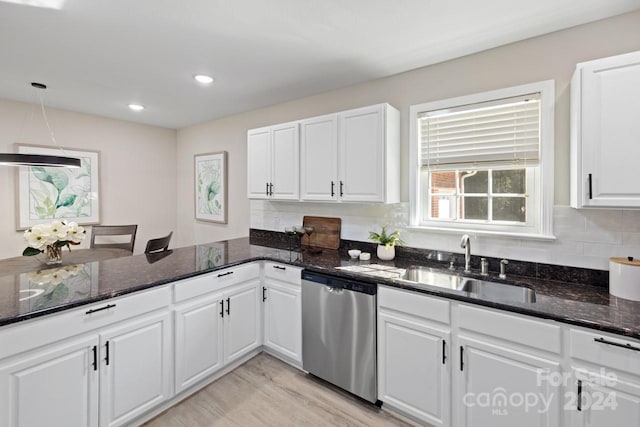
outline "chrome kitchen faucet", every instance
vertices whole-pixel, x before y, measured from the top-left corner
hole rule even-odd
[[[461,241],[460,246],[465,249],[465,262],[464,273],[471,273],[470,262],[470,256],[471,258],[470,249],[470,240],[469,236],[465,234],[464,236],[463,234]]]

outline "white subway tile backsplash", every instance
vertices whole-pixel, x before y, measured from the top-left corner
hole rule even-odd
[[[621,227],[623,232],[640,232],[640,210],[627,210],[623,211],[622,210]]]
[[[584,242],[599,243],[604,243],[622,245],[622,233],[618,231],[611,231],[597,227],[595,227],[587,231],[574,232],[570,231],[560,231],[556,233],[557,240],[562,241]]]
[[[620,257],[633,256],[640,259],[640,247],[634,246],[627,246],[606,244],[594,243],[584,243],[584,256],[600,257],[607,260],[611,257]]]
[[[554,207],[554,232],[557,238],[554,242],[489,236],[473,236],[471,242],[472,254],[594,269],[608,269],[608,258],[614,256],[632,256],[640,258],[640,211],[623,210],[578,210],[567,206],[559,205]],[[408,246],[461,253],[460,234],[430,232],[406,228],[409,222],[409,203],[391,205],[373,204],[282,202],[251,200],[250,205],[252,228],[283,232],[284,227],[301,224],[303,215],[342,217],[342,239],[368,241],[369,231],[388,225],[392,228],[400,230],[402,238]]]
[[[628,247],[640,247],[640,232],[625,232],[627,233],[623,233],[623,246]]]
[[[596,232],[615,231],[620,232],[625,231],[622,222],[622,211],[599,210],[597,211],[586,211],[585,214],[587,231]]]
[[[579,213],[579,211],[568,206],[554,206],[554,233],[567,232],[581,232],[586,231],[586,224],[587,222],[585,217]]]

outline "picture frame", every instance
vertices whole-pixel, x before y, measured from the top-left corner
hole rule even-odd
[[[20,144],[15,144],[17,153],[75,157],[81,159],[81,168],[47,167],[36,166],[32,167],[21,166],[17,171],[16,187],[17,204],[17,230],[24,230],[37,224],[50,222],[57,219],[76,222],[81,225],[99,224],[101,208],[100,201],[100,152],[63,147]]]
[[[204,221],[225,224],[227,223],[227,151],[199,154],[194,155],[195,220]]]

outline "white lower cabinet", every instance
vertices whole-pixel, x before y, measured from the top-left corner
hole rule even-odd
[[[100,425],[112,427],[125,424],[171,397],[171,327],[169,311],[142,317],[123,325],[106,330],[100,334],[100,341],[104,354],[100,371]]]
[[[222,310],[223,300],[222,292],[213,294],[193,302],[179,305],[174,311],[175,321],[175,381],[176,393],[181,392],[192,385],[212,374],[223,366],[223,314]]]
[[[570,426],[577,427],[640,426],[640,382],[621,377],[610,372],[606,373],[583,370],[577,370],[574,367],[572,388],[567,391],[564,410],[570,415]]]
[[[94,353],[98,348],[98,336],[92,336],[66,342],[59,345],[52,345],[38,349],[0,363],[0,427],[40,427],[44,426],[93,427],[98,425],[99,396],[98,391],[98,371],[93,367]]]
[[[562,327],[554,322],[468,304],[457,304],[453,316],[457,320],[455,357],[455,391],[453,398],[456,425],[460,427],[483,427],[487,426],[502,427],[554,427],[562,424],[560,410],[562,398],[558,379],[562,371]]]
[[[174,317],[175,385],[176,394],[185,391],[190,387],[207,378],[227,365],[241,358],[261,345],[261,319],[259,287],[260,268],[258,264],[249,264],[231,269],[223,270],[184,281],[175,284],[174,291],[175,304],[173,308]]]
[[[149,313],[130,317],[111,326],[107,326],[12,356],[0,361],[0,427],[79,426],[96,426],[107,427],[123,425],[172,397],[171,382],[172,357],[171,326],[169,312],[166,308],[154,310]],[[129,296],[114,301],[109,307],[114,310],[97,310],[94,315],[84,307],[81,311],[87,324],[101,317],[114,316],[119,309],[127,309]],[[18,326],[28,341],[38,335],[45,340],[46,319],[41,323],[32,323]],[[152,299],[167,296],[166,289],[147,293]]]
[[[295,362],[302,363],[301,306],[301,288],[298,286],[266,279],[263,288],[264,314],[264,345],[269,348],[289,358]]]
[[[378,324],[378,341],[379,399],[409,415],[434,425],[449,426],[450,398],[450,376],[448,366],[448,346],[450,340],[448,331],[431,327],[421,322],[415,321],[399,316],[380,314]]]
[[[223,294],[224,302],[224,363],[228,364],[240,358],[261,345],[261,319],[260,302],[258,290],[259,281],[256,280],[244,285],[236,286],[230,289]]]
[[[569,352],[572,376],[566,391],[565,411],[568,416],[568,425],[575,427],[623,426],[640,426],[640,341],[573,327],[568,330]]]
[[[450,349],[449,302],[444,300],[408,291],[380,286],[378,292],[378,397],[385,405],[417,420],[439,426],[450,426]]]
[[[454,401],[459,426],[472,427],[499,426],[510,427],[514,426],[523,427],[554,427],[560,424],[560,390],[551,379],[559,377],[560,363],[556,360],[549,360],[509,346],[506,342],[499,343],[462,336],[458,336],[458,361],[457,365],[458,386]]]
[[[138,423],[173,398],[173,393],[186,393],[226,366],[239,360],[263,346],[290,363],[301,364],[301,269],[283,264],[267,262],[246,264],[123,297],[0,329],[0,427],[111,427]],[[478,427],[563,427],[640,426],[640,341],[633,339],[432,296],[388,286],[378,286],[378,397],[385,406],[423,424],[435,426]]]

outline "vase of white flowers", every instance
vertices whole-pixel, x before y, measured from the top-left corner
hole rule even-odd
[[[33,256],[44,252],[46,259],[46,264],[58,264],[62,262],[62,248],[66,247],[70,250],[70,246],[79,244],[85,239],[85,229],[74,222],[69,222],[57,220],[49,224],[38,224],[26,230],[24,234],[25,239],[28,243],[28,247],[23,252],[23,256]]]

